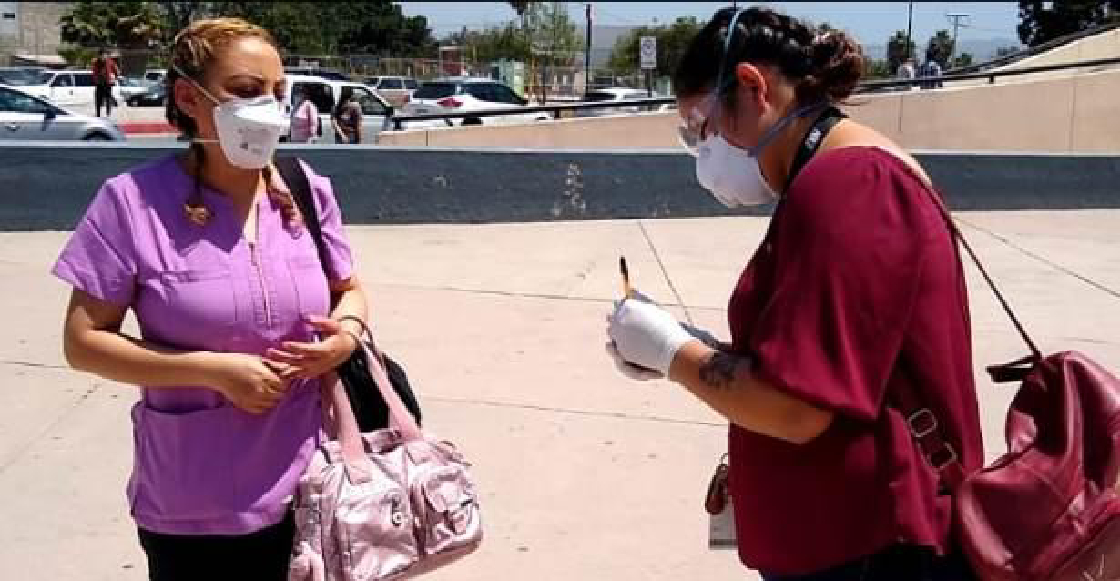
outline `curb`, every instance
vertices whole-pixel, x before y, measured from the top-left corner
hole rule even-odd
[[[118,127],[127,135],[162,135],[166,134],[174,136],[178,134],[178,130],[171,125],[165,122],[128,122],[126,123],[117,123]]]

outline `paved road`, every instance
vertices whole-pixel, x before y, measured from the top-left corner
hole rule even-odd
[[[764,230],[760,218],[456,226],[353,227],[348,230],[360,260],[360,274],[371,290],[374,318],[384,344],[404,361],[421,393],[430,428],[460,444],[472,461],[482,490],[488,537],[481,552],[430,578],[464,580],[522,579],[753,580],[729,552],[708,552],[700,500],[709,472],[725,445],[725,424],[680,389],[663,383],[635,384],[622,379],[603,355],[603,317],[618,292],[617,258],[626,254],[637,286],[726,337],[722,309],[738,271]],[[0,368],[10,380],[0,395],[0,501],[8,526],[0,528],[0,560],[11,578],[62,581],[139,581],[146,574],[122,492],[132,453],[128,410],[137,397],[133,389],[67,370],[60,354],[60,324],[68,289],[46,273],[66,236],[65,232],[0,234],[0,301],[7,306],[9,332],[0,341]],[[1045,350],[1079,349],[1120,370],[1120,237],[1117,211],[1070,212],[962,213],[965,230]],[[989,456],[1000,454],[1003,412],[1012,392],[983,382],[982,365],[1018,357],[1023,351],[993,300],[971,276],[977,371],[981,384],[984,426]]]

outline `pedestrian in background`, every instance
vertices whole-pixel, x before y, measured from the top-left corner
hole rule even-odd
[[[301,85],[294,90],[292,100],[295,105],[292,115],[291,126],[291,141],[295,143],[307,143],[315,139],[320,134],[320,122],[319,111],[309,93],[309,89]]]
[[[268,32],[240,19],[196,20],[176,36],[169,61],[167,120],[190,138],[190,147],[105,181],[62,252],[52,272],[73,286],[64,329],[64,350],[71,367],[141,388],[141,400],[133,407],[134,463],[126,494],[152,581],[245,580],[284,581],[288,576],[295,529],[291,499],[317,445],[322,423],[319,377],[346,360],[358,344],[342,327],[360,333],[360,326],[344,317],[365,319],[367,308],[329,180],[305,168],[325,243],[323,265],[300,211],[271,161],[279,139],[289,129],[289,116],[280,106],[289,88],[275,41]],[[140,338],[123,334],[121,324],[130,309],[139,324]]]
[[[116,85],[119,79],[120,72],[116,62],[112,57],[108,56],[105,48],[99,48],[97,57],[93,61],[91,67],[95,85],[95,111],[97,117],[101,117],[101,111],[104,106],[106,117],[111,116],[112,107],[117,103],[112,93],[112,87]]]
[[[731,343],[722,343],[681,326],[673,315],[641,296],[624,299],[608,318],[609,347],[631,377],[665,377],[682,386],[729,421],[729,485],[741,561],[768,581],[965,581],[973,578],[951,535],[951,500],[895,402],[903,383],[922,393],[965,471],[979,469],[983,456],[978,404],[974,385],[967,294],[962,266],[930,178],[914,158],[878,132],[846,118],[836,105],[849,98],[861,78],[864,60],[860,46],[844,32],[816,30],[801,21],[766,8],[720,10],[689,44],[673,77],[684,144],[696,155],[697,180],[725,205],[735,207],[777,203],[766,234],[731,293],[728,309]]]
[[[357,100],[357,95],[351,87],[343,87],[339,100],[332,113],[332,123],[335,130],[336,142],[342,144],[359,144],[362,140],[362,109]]]
[[[896,73],[897,79],[905,81],[908,80],[914,80],[917,75],[916,64],[913,58],[906,58],[899,67]],[[898,86],[898,91],[909,91],[917,88],[913,85]]]
[[[943,74],[943,70],[941,65],[931,54],[927,54],[927,58],[921,69],[921,76],[924,81],[921,86],[925,89],[932,89],[941,88],[943,84],[940,78]]]

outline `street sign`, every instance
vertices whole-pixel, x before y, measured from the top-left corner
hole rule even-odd
[[[645,70],[657,69],[657,54],[656,37],[652,36],[644,36],[640,38],[640,56],[641,68]]]

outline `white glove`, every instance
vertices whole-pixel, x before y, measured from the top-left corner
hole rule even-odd
[[[634,299],[627,299],[619,304],[609,320],[608,333],[622,358],[627,362],[655,371],[667,376],[672,362],[679,348],[695,339],[671,314],[652,303]]]
[[[606,343],[606,349],[608,354],[612,359],[617,369],[624,375],[632,380],[641,381],[647,381],[663,379],[664,375],[658,372],[646,369],[627,362],[622,357],[614,343],[610,341]]]

